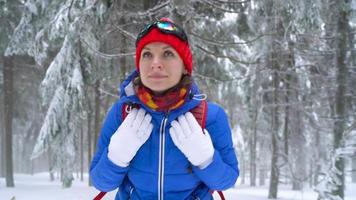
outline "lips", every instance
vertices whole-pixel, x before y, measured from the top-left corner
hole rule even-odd
[[[162,74],[158,73],[154,73],[147,76],[150,78],[155,79],[161,79],[166,78],[169,76]]]

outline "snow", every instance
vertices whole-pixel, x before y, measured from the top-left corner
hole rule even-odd
[[[55,135],[51,133],[56,133],[60,129],[59,120],[55,117],[59,116],[63,116],[61,115],[62,113],[63,101],[62,97],[64,92],[64,90],[62,86],[58,87],[52,100],[42,126],[35,146],[32,154],[31,158],[35,158],[42,154],[46,149],[47,148],[45,145],[46,141],[51,140],[57,135]]]
[[[352,0],[351,5],[351,9],[356,10],[356,0]]]
[[[99,192],[93,187],[88,186],[88,176],[86,173],[82,183],[75,173],[76,178],[73,182],[73,187],[65,189],[61,188],[61,183],[57,178],[54,182],[49,181],[49,173],[39,173],[34,175],[19,174],[15,174],[15,188],[6,188],[4,178],[0,178],[0,200],[9,200],[14,197],[18,200],[64,200],[86,200],[93,199]],[[263,186],[251,187],[244,185],[236,185],[235,188],[225,191],[224,194],[227,200],[266,200],[268,193],[268,186]],[[292,191],[290,186],[280,185],[278,193],[278,200],[317,200],[317,193],[310,189],[306,189],[303,191]],[[356,184],[352,184],[348,183],[347,186],[346,196],[345,200],[355,200],[356,194],[356,190],[350,188],[356,188]],[[106,194],[103,200],[113,200],[117,191],[113,191]],[[220,199],[215,191],[214,195],[214,199]]]
[[[33,176],[22,174],[15,174],[15,188],[5,188],[5,182],[4,178],[0,178],[0,200],[9,200],[14,197],[16,197],[16,200],[64,200],[84,200],[93,199],[98,192],[94,187],[88,187],[88,177],[86,174],[83,183],[76,177],[71,188],[62,189],[62,183],[57,179],[52,182],[49,179],[49,173],[40,173]],[[115,192],[109,192],[102,200],[114,200]]]
[[[35,14],[33,15],[38,15],[38,11],[35,3],[33,0],[29,0],[31,1],[27,1],[25,4],[25,7],[27,7],[31,13]]]

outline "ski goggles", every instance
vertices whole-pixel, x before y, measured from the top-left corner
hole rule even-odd
[[[151,29],[155,27],[158,28],[159,31],[166,34],[170,34],[174,35],[185,42],[188,42],[188,40],[187,36],[183,30],[182,28],[181,28],[177,25],[171,22],[165,21],[157,21],[150,24],[146,25],[144,29],[140,32],[136,40],[136,46],[137,46],[140,40],[151,31]]]

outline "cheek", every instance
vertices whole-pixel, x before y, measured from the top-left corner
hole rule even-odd
[[[147,63],[143,62],[141,62],[140,65],[140,74],[147,74],[148,68]]]
[[[143,66],[145,65],[140,65],[140,69],[139,73],[140,79],[144,82],[146,82],[146,78],[148,73],[147,71],[147,67]]]
[[[182,74],[181,75],[185,73],[185,66],[180,62],[179,62],[175,65],[177,67],[174,68],[175,72],[174,73],[178,74]]]
[[[183,68],[181,68],[179,67],[174,70],[174,72],[172,72],[174,77],[174,82],[178,83],[181,79],[184,73],[184,69],[185,69],[183,65]]]

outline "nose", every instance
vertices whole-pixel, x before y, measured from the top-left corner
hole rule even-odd
[[[163,66],[162,63],[161,59],[157,56],[156,55],[153,59],[152,64],[151,62],[151,66],[152,70],[157,69],[161,70]]]

